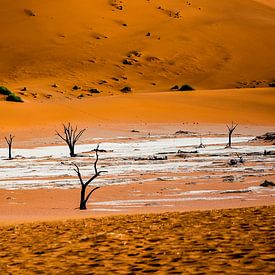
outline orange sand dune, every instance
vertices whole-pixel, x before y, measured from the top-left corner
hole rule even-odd
[[[271,6],[273,1],[260,1],[269,4],[269,6],[250,0],[218,0],[214,1],[198,0],[184,1],[178,0],[122,1],[122,10],[116,5],[110,5],[120,1],[84,0],[37,1],[33,0],[1,0],[0,19],[1,44],[0,49],[0,83],[17,91],[25,85],[28,89],[27,95],[31,93],[55,97],[61,93],[70,94],[72,86],[76,84],[85,89],[97,88],[106,93],[118,93],[123,86],[129,85],[136,91],[148,90],[157,91],[170,88],[174,84],[182,85],[186,82],[197,88],[226,88],[239,86],[238,82],[244,82],[248,85],[255,85],[251,82],[257,79],[259,85],[266,86],[275,76],[275,42],[274,38],[275,24],[275,11]],[[126,58],[132,65],[122,64]],[[58,88],[50,87],[54,83],[58,84]],[[79,95],[78,91],[72,94]]]
[[[256,0],[256,1],[264,4],[274,8],[275,6],[275,1],[273,0]]]
[[[275,119],[274,115],[275,105],[275,90],[272,88],[263,88],[261,89],[221,90],[207,91],[179,92],[148,93],[144,94],[132,94],[116,96],[98,97],[75,101],[56,101],[44,103],[16,103],[0,102],[0,127],[4,130],[9,129],[42,126],[70,121],[87,124],[108,123],[133,123],[154,122],[158,123],[181,122],[189,121],[196,122],[229,123],[231,120],[244,124],[252,124],[275,125]]]

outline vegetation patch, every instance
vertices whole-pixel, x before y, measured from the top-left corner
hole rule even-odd
[[[191,86],[189,84],[185,84],[181,86],[175,85],[172,87],[171,88],[172,91],[194,91],[195,89]]]
[[[120,91],[124,93],[127,93],[132,91],[132,88],[128,86],[125,87],[120,90]]]
[[[21,97],[20,97],[16,95],[11,91],[7,88],[3,86],[0,86],[0,95],[4,95],[7,96],[6,99],[6,101],[20,102],[24,102]]]
[[[181,86],[179,90],[180,91],[191,91],[196,90],[194,88],[187,84],[185,84]]]
[[[171,87],[171,90],[179,90],[179,86],[177,85],[173,85],[175,86]]]
[[[82,88],[80,86],[76,85],[75,84],[72,88],[72,90],[80,90]]]
[[[3,95],[7,95],[7,96],[13,93],[7,88],[3,86],[0,86],[0,94]]]
[[[7,96],[6,101],[19,102],[24,102],[22,98],[18,96],[13,93],[11,93],[11,94]]]
[[[89,91],[90,93],[94,94],[98,94],[101,92],[99,90],[95,88],[91,88]]]

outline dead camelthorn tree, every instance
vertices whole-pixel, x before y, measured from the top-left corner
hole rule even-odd
[[[56,130],[56,133],[62,140],[66,142],[69,148],[71,157],[76,157],[75,150],[75,145],[81,136],[85,131],[87,129],[83,129],[79,131],[78,130],[77,125],[74,129],[70,123],[67,126],[63,124],[63,131],[64,135],[62,135],[58,132]]]
[[[227,146],[226,144],[226,148],[231,148],[232,144],[232,135],[234,131],[238,125],[239,124],[234,124],[232,121],[231,126],[229,126],[227,125],[228,130],[228,134],[229,140]]]
[[[205,144],[204,146],[202,139],[202,136],[200,136],[200,146],[199,144],[198,148],[205,148]]]
[[[97,166],[98,161],[99,157],[98,156],[99,146],[97,146],[96,150],[95,148],[96,158],[94,164],[94,174],[90,179],[85,182],[83,181],[81,173],[79,168],[77,164],[74,163],[75,168],[74,170],[77,174],[81,184],[81,188],[80,205],[80,210],[86,210],[87,208],[87,202],[91,196],[93,192],[100,188],[101,187],[96,187],[90,190],[90,191],[86,197],[86,190],[90,183],[103,173],[108,171],[98,171]]]
[[[12,136],[10,133],[9,137],[5,137],[5,139],[8,145],[9,153],[9,159],[12,159],[12,146],[13,140],[15,136]]]

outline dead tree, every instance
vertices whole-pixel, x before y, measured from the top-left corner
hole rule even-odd
[[[228,139],[229,137],[228,144],[227,143],[226,148],[231,148],[232,146],[232,135],[234,131],[238,125],[239,124],[235,124],[232,122],[231,126],[228,126],[227,124],[228,132]]]
[[[60,134],[60,133],[56,131],[56,133],[62,140],[66,142],[69,148],[71,157],[76,157],[75,150],[75,145],[86,129],[83,129],[79,131],[78,130],[77,125],[74,129],[70,122],[67,126],[63,124],[63,130],[64,136]]]
[[[200,136],[200,145],[196,148],[205,148],[205,146],[202,141],[202,136]]]
[[[13,140],[15,136],[12,136],[10,133],[9,137],[5,137],[5,139],[8,145],[9,153],[9,159],[12,159],[12,146]]]
[[[77,174],[81,184],[80,207],[79,205],[79,209],[81,210],[86,210],[87,208],[87,202],[91,196],[93,192],[100,188],[101,187],[96,187],[90,190],[90,191],[86,197],[86,190],[90,183],[103,173],[108,171],[98,171],[97,167],[98,157],[99,146],[97,146],[97,147],[95,150],[96,155],[96,159],[94,163],[94,174],[90,179],[85,182],[84,182],[79,168],[77,164],[74,163],[75,168],[74,169],[74,170]]]

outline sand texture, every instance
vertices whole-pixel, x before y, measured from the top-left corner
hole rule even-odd
[[[183,213],[167,213],[163,214],[109,217],[98,219],[75,220],[63,222],[34,223],[0,228],[0,262],[1,274],[148,274],[214,274],[218,273],[227,274],[269,274],[274,273],[274,207],[267,207]]]

